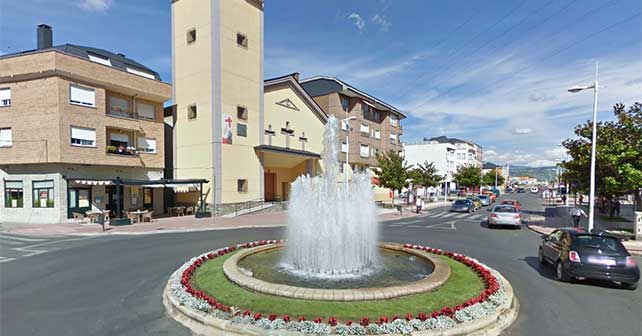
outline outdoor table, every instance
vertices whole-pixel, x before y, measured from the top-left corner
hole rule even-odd
[[[137,215],[138,219],[138,223],[142,223],[142,214],[143,214],[147,211],[139,210],[135,210],[137,211],[132,211],[129,213]]]
[[[87,211],[86,214],[89,219],[90,219],[90,223],[95,223],[96,219],[104,212],[101,211]]]

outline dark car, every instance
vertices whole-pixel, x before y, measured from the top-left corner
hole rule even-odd
[[[473,202],[470,200],[466,199],[464,200],[457,200],[453,203],[451,207],[451,211],[456,212],[471,212],[475,211],[475,206]]]
[[[507,187],[505,191],[507,193],[513,193],[514,191],[515,190],[511,187]]]
[[[524,187],[520,187],[517,189],[517,193],[525,193],[526,191],[526,189]]]
[[[573,228],[563,228],[553,231],[549,236],[544,236],[538,251],[538,258],[541,264],[550,263],[555,267],[556,278],[560,281],[568,281],[572,279],[593,279],[617,282],[630,289],[636,289],[640,276],[640,271],[634,259],[618,239],[607,235],[590,233]]]

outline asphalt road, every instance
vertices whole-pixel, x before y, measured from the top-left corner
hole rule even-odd
[[[191,257],[204,251],[250,240],[282,238],[283,229],[275,228],[138,236],[114,236],[76,240],[60,239],[47,245],[50,249],[37,255],[19,256],[7,262],[0,262],[0,335],[190,335],[189,331],[165,315],[161,300],[161,292],[170,273]],[[638,336],[642,334],[642,290],[631,291],[600,283],[560,283],[554,280],[552,267],[539,267],[536,256],[539,236],[526,229],[518,230],[487,229],[480,219],[486,212],[462,216],[445,213],[445,209],[435,209],[423,216],[382,224],[381,235],[383,241],[424,244],[467,254],[499,270],[512,284],[521,304],[519,319],[506,331],[504,335],[599,335]],[[533,194],[510,195],[523,201],[525,213],[543,211],[539,201]]]

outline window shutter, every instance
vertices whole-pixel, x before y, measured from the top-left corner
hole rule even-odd
[[[122,142],[130,143],[130,139],[128,135],[126,134],[115,133],[111,133],[110,136],[110,140],[112,140]]]
[[[70,94],[70,102],[88,106],[95,107],[95,89],[86,88],[74,85],[71,85]]]
[[[138,115],[148,119],[156,119],[155,110],[155,106],[150,104],[142,103],[138,102],[136,107],[137,109],[137,113]]]
[[[94,141],[95,143],[96,137],[95,130],[86,128],[74,127],[72,125],[71,132],[71,137],[74,138],[83,140]]]
[[[12,144],[12,129],[10,128],[6,128],[4,129],[0,129],[0,147],[4,147],[11,146]]]
[[[145,151],[145,152],[152,153],[156,153],[156,148],[157,150],[156,143],[156,139],[152,139],[140,137],[138,139],[138,148]]]
[[[54,186],[54,182],[50,180],[48,181],[35,181],[32,183],[34,189],[51,188],[55,187]]]
[[[23,182],[21,181],[5,181],[5,188],[9,189],[22,189],[23,187]]]
[[[0,90],[0,100],[10,100],[11,98],[11,89],[9,88],[3,88],[1,89]]]

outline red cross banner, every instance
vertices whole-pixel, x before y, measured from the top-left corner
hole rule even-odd
[[[232,130],[232,128],[233,120],[231,116],[227,114],[222,114],[222,143],[225,144],[232,144],[233,135]]]

